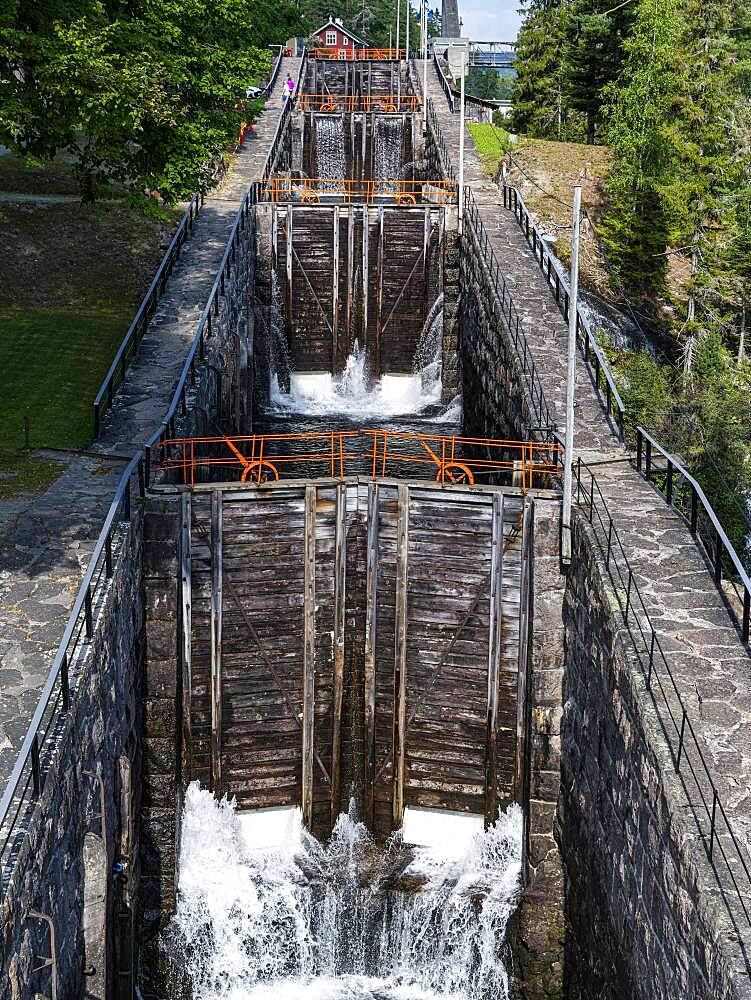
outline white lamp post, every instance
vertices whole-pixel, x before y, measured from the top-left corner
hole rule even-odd
[[[572,249],[570,283],[567,368],[565,440],[563,502],[561,548],[561,559],[564,564],[570,563],[572,552],[571,514],[572,508],[572,478],[574,435],[574,400],[575,394],[578,279],[579,235],[581,197],[581,186],[574,186],[574,193],[572,228]]]

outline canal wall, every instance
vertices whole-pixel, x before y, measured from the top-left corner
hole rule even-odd
[[[732,892],[730,909],[720,891],[697,825],[695,806],[688,799],[653,698],[622,617],[620,600],[614,589],[592,527],[580,513],[575,520],[573,558],[565,592],[564,611],[566,641],[565,704],[562,726],[562,774],[557,830],[566,872],[566,996],[583,1000],[668,1000],[680,996],[719,1000],[751,996],[742,943],[748,928],[733,922]],[[715,845],[716,858],[731,846],[723,835],[725,848]]]
[[[140,666],[144,637],[142,590],[143,516],[135,504],[130,522],[124,522],[117,534],[113,575],[94,608],[94,634],[70,665],[72,693],[71,711],[50,721],[58,727],[53,756],[41,762],[49,770],[40,799],[30,804],[13,852],[16,860],[2,900],[0,999],[19,1000],[50,993],[51,970],[39,967],[46,958],[54,958],[58,997],[86,996],[102,1000],[113,995],[117,984],[132,990],[136,900],[139,886],[140,734]],[[119,874],[113,875],[114,864],[120,865]]]

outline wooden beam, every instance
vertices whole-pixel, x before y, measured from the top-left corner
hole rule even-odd
[[[220,799],[223,792],[221,763],[222,741],[222,619],[223,597],[222,546],[223,509],[221,491],[213,490],[211,496],[211,564],[212,584],[210,618],[211,666],[210,684],[211,700],[211,789],[216,797]]]
[[[363,205],[362,260],[361,292],[362,298],[362,326],[363,348],[367,347],[368,335],[368,307],[369,285],[369,216],[368,205]]]
[[[272,270],[276,270],[278,266],[278,211],[276,203],[272,203],[271,208],[271,237],[272,259],[271,264]]]
[[[347,289],[346,312],[346,321],[345,325],[347,337],[351,340],[352,336],[352,319],[353,297],[354,271],[354,206],[350,204],[348,207],[347,230]],[[347,354],[351,350],[349,342],[347,345]]]
[[[293,205],[287,206],[286,223],[286,271],[285,298],[286,320],[289,327],[291,328],[293,318],[292,303],[293,253]]]
[[[182,642],[181,646],[182,720],[181,732],[182,746],[182,781],[185,786],[191,779],[192,764],[191,717],[192,668],[191,658],[192,654],[192,536],[191,526],[192,508],[191,494],[184,491],[181,495],[181,537],[180,552],[181,572],[180,581]]]
[[[502,608],[504,539],[503,534],[503,517],[504,495],[500,493],[493,495],[490,589],[490,603],[489,626],[486,743],[485,808],[485,823],[487,827],[494,822],[497,806],[497,726],[500,672],[502,649]]]
[[[374,794],[375,772],[375,709],[376,677],[375,664],[377,629],[378,526],[379,490],[377,482],[369,482],[368,488],[367,537],[366,563],[367,567],[367,584],[364,663],[365,717],[366,744],[365,749],[365,792],[367,821],[371,830],[374,823]]]
[[[332,748],[331,817],[332,827],[341,809],[341,730],[344,683],[345,635],[347,497],[347,488],[345,484],[339,484],[336,489],[335,570],[334,643],[333,733]]]
[[[338,360],[338,326],[339,304],[339,279],[340,263],[339,259],[340,237],[340,209],[338,205],[333,207],[333,271],[332,294],[332,373],[336,373],[339,369]]]
[[[401,483],[398,487],[398,512],[396,566],[394,689],[393,762],[392,774],[393,778],[392,819],[394,829],[399,829],[403,823],[404,801],[406,733],[407,633],[408,605],[408,536],[409,514],[409,486]]]
[[[379,234],[376,288],[376,311],[375,376],[380,377],[382,373],[381,368],[381,337],[383,286],[384,250],[385,237],[384,239],[385,223],[384,205],[379,205],[378,210],[378,218]]]
[[[301,783],[302,817],[304,825],[310,829],[312,823],[313,785],[314,712],[315,706],[315,545],[317,490],[316,486],[307,486],[305,490],[304,555],[304,628],[302,762]]]

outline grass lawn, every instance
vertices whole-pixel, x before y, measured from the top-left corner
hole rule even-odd
[[[17,310],[0,308],[0,370],[7,390],[0,397],[0,452],[11,452],[24,446],[24,416],[29,418],[31,447],[67,448],[88,445],[92,436],[92,402],[132,316],[130,309],[87,311],[77,311],[57,309]]]
[[[484,172],[494,178],[498,170],[499,162],[508,148],[508,133],[501,127],[488,123],[469,122],[468,125],[474,144],[482,162]]]
[[[31,448],[75,448],[88,446],[92,438],[92,403],[101,382],[162,257],[181,212],[171,210],[165,223],[147,218],[121,200],[84,207],[78,202],[48,204],[0,202],[0,228],[4,234],[0,263],[0,497],[42,489],[60,472],[55,464],[18,455],[24,444],[24,416],[29,416]],[[7,167],[8,157],[0,157],[0,189],[8,190],[7,182],[14,173]],[[65,193],[55,178],[56,165],[48,171],[49,193]],[[34,170],[35,180],[15,180],[12,185],[19,193],[40,182]]]

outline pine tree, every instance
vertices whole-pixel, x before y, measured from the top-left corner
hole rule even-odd
[[[560,55],[565,36],[566,8],[560,0],[527,0],[524,11],[525,17],[517,39],[516,52],[516,79],[514,83],[512,126],[514,131],[535,137],[560,139],[569,137],[563,94],[563,75]]]
[[[602,237],[608,252],[615,282],[638,296],[654,294],[663,290],[667,261],[666,251],[675,232],[663,194],[674,175],[677,156],[671,136],[676,96],[680,89],[679,43],[682,37],[681,0],[639,0],[631,35],[625,44],[625,60],[620,77],[603,92],[608,136],[614,155],[612,170],[606,185],[609,207],[602,221]]]
[[[608,10],[613,6],[610,0],[574,0],[568,6],[565,25],[566,33],[565,44],[561,53],[564,85],[564,100],[569,108],[586,115],[586,140],[588,144],[594,144],[600,119],[604,91],[611,82],[617,78],[623,61],[624,41],[628,34],[633,18],[631,4],[615,10]]]

